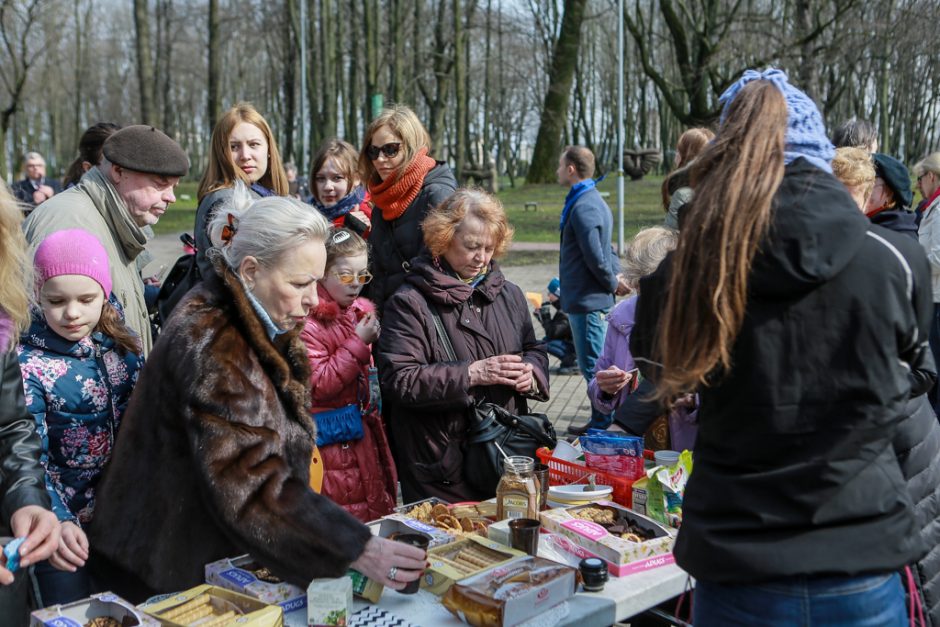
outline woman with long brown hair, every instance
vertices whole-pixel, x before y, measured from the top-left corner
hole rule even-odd
[[[897,572],[920,557],[924,551],[892,441],[912,390],[910,369],[924,366],[930,313],[928,262],[908,239],[868,223],[841,184],[829,173],[833,150],[816,106],[778,70],[749,71],[721,97],[725,107],[717,137],[701,156],[692,178],[698,182],[676,252],[650,277],[642,281],[631,350],[656,383],[656,396],[664,400],[695,390],[701,397],[694,469],[685,492],[683,524],[675,546],[676,561],[696,579],[695,627],[715,625],[905,624],[904,595]]]
[[[206,253],[212,245],[208,235],[208,225],[222,204],[232,199],[236,181],[242,181],[248,188],[252,198],[288,195],[289,186],[285,169],[271,129],[264,117],[249,103],[242,102],[235,105],[223,114],[213,129],[210,147],[209,162],[201,181],[197,193],[199,204],[196,215],[194,235],[198,267],[201,277],[211,276],[214,272],[211,261],[207,258]]]

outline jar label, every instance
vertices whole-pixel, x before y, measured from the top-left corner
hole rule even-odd
[[[529,500],[526,498],[515,496],[503,496],[503,510],[505,518],[525,518],[528,513]]]

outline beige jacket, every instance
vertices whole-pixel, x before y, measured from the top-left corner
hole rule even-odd
[[[38,206],[24,222],[25,235],[33,250],[43,239],[52,233],[65,229],[80,228],[98,237],[108,254],[114,294],[123,306],[127,325],[140,336],[145,357],[149,353],[152,343],[149,318],[144,298],[143,284],[136,262],[137,257],[145,250],[146,236],[143,230],[132,221],[125,204],[100,170],[92,167],[77,186],[55,196]]]
[[[940,198],[936,198],[923,212],[923,216],[918,231],[918,240],[925,250],[930,264],[932,281],[933,303],[940,303],[940,212]]]

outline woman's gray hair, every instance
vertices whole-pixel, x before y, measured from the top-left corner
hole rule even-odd
[[[919,177],[928,172],[931,172],[940,177],[940,152],[933,152],[913,166],[915,176]]]
[[[651,274],[656,270],[667,254],[675,249],[678,243],[678,231],[667,227],[656,226],[644,229],[638,232],[630,244],[625,255],[623,267],[624,278],[631,288],[636,289],[640,279]]]
[[[220,206],[209,226],[209,235],[214,247],[212,255],[221,255],[230,268],[237,269],[247,256],[255,257],[260,264],[270,267],[276,265],[285,253],[311,240],[325,241],[331,226],[328,220],[315,208],[293,198],[274,196],[253,200],[243,182],[237,181],[231,201]],[[232,236],[223,241],[223,231],[227,231]]]

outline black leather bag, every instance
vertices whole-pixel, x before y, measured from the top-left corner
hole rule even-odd
[[[554,427],[545,414],[514,415],[496,404],[485,402],[474,405],[469,412],[470,426],[464,452],[464,481],[484,494],[494,494],[503,470],[503,456],[496,444],[509,456],[523,456],[536,459],[536,450],[541,447],[554,448],[557,443]]]
[[[536,458],[536,450],[541,447],[553,448],[558,443],[554,428],[545,414],[515,415],[495,403],[481,402],[471,407],[468,413],[469,427],[463,453],[463,478],[466,483],[484,495],[494,495],[502,473],[503,455]],[[439,338],[451,360],[456,361],[457,357],[436,308],[429,301],[428,306]]]

